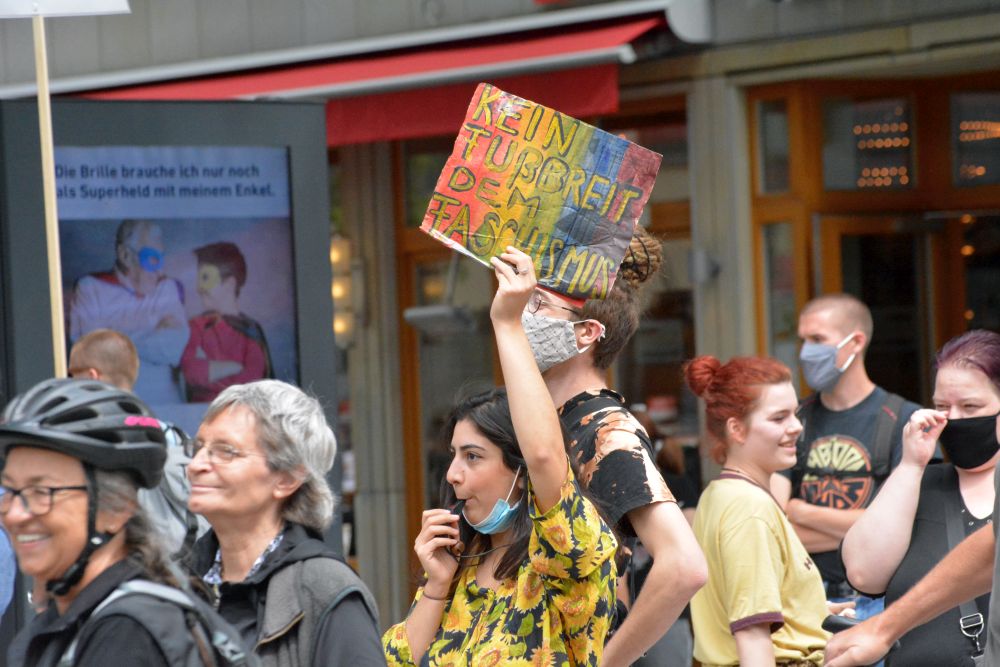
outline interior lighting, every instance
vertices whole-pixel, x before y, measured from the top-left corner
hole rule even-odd
[[[336,344],[343,349],[350,347],[354,341],[355,323],[355,316],[352,298],[351,249],[350,240],[336,233],[331,239],[329,253],[332,274],[331,287],[331,295],[334,307],[334,315],[332,324]]]

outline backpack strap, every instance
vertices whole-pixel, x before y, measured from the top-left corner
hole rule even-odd
[[[303,664],[313,664],[320,637],[320,630],[328,614],[349,595],[357,593],[361,598],[374,626],[378,628],[378,615],[375,600],[355,572],[338,558],[326,554],[291,563],[271,576],[267,589],[267,600],[262,621],[258,630],[257,650],[283,636],[293,627],[298,626],[310,639],[309,644],[299,643],[296,649]]]
[[[891,473],[893,438],[897,423],[905,400],[899,395],[887,392],[886,399],[880,407],[877,419],[875,432],[871,447],[871,456],[873,475],[876,479],[877,483],[881,484]]]
[[[962,518],[960,501],[961,495],[956,471],[951,467],[949,476],[945,480],[944,489],[944,510],[948,545],[949,552],[955,549],[966,537]],[[963,635],[970,639],[973,646],[972,657],[983,655],[983,647],[980,641],[980,637],[985,629],[984,617],[979,611],[975,600],[966,600],[959,605],[959,628]]]
[[[797,410],[796,415],[802,425],[803,429],[799,437],[801,443],[805,444],[807,448],[797,446],[798,454],[796,462],[791,471],[791,480],[792,488],[791,497],[795,498],[800,496],[801,483],[805,473],[806,465],[806,458],[800,454],[804,451],[808,457],[808,446],[811,442],[812,438],[809,430],[819,398],[819,393],[813,393],[801,401]]]
[[[162,584],[146,580],[137,579],[123,582],[94,609],[87,622],[111,613],[128,617],[146,627],[146,619],[130,606],[127,600],[109,610],[111,604],[132,596],[144,596],[164,601],[179,607],[184,614],[188,627],[205,667],[217,667],[216,655],[222,657],[225,665],[241,667],[256,663],[249,660],[246,651],[231,637],[216,626],[201,607],[184,591]],[[60,659],[57,667],[72,667],[75,661],[80,632],[78,632]],[[149,632],[153,638],[157,640],[157,633]],[[206,634],[205,628],[211,632]]]

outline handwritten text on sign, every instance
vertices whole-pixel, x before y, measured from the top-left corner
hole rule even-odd
[[[486,263],[503,252],[507,245],[514,245],[533,257],[540,285],[574,298],[604,298],[611,288],[639,216],[651,193],[661,155],[546,107],[505,92],[489,84],[479,84],[452,152],[438,181],[421,228],[447,244]]]

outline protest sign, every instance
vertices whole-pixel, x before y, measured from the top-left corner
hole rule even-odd
[[[604,298],[611,288],[639,216],[650,195],[661,159],[661,155],[556,111],[483,83],[478,86],[451,154],[432,195],[421,229],[453,248],[489,265],[489,259],[502,253],[511,244],[532,256],[540,285],[575,299]]]

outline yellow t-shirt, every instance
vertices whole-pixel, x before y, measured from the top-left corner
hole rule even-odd
[[[708,583],[693,597],[691,604],[695,643],[694,656],[705,665],[739,665],[734,632],[759,623],[770,623],[776,661],[809,661],[821,665],[828,634],[820,626],[827,613],[824,589],[819,572],[783,512],[768,492],[747,479],[725,475],[708,485],[699,501],[694,527],[695,535],[705,554],[709,569]]]

